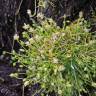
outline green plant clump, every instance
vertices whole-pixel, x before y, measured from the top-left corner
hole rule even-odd
[[[96,78],[96,43],[95,36],[92,36],[89,32],[89,25],[85,19],[81,18],[74,22],[68,26],[67,27],[64,21],[64,27],[62,28],[58,27],[55,22],[51,19],[47,19],[41,22],[41,25],[33,24],[33,27],[30,26],[25,24],[23,28],[26,30],[22,33],[24,40],[19,40],[19,37],[15,34],[14,39],[18,41],[21,46],[21,47],[18,53],[17,54],[14,50],[12,54],[13,64],[14,64],[18,62],[20,65],[20,67],[25,67],[27,68],[26,73],[27,77],[23,80],[25,86],[29,85],[33,85],[37,83],[40,83],[41,87],[41,89],[44,89],[46,93],[54,91],[60,96],[80,96],[81,92],[89,93],[88,92],[86,85],[96,87],[96,83],[93,78]]]

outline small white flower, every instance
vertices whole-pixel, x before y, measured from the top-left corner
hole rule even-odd
[[[28,86],[30,82],[29,81],[25,81],[24,84],[24,86]]]
[[[84,70],[85,72],[87,69],[87,67],[85,67]]]
[[[58,90],[58,94],[62,94],[62,90]]]
[[[34,29],[30,27],[29,32],[33,32],[34,30]]]
[[[81,12],[83,11],[79,12],[79,18],[82,18],[83,16],[83,12]]]
[[[63,31],[62,36],[65,36],[65,33]]]
[[[44,50],[42,49],[37,50],[42,54],[44,53]]]
[[[58,69],[60,71],[62,71],[66,68],[62,65],[60,65]]]
[[[29,25],[29,24],[24,23],[23,29],[24,28],[26,30],[31,27]]]
[[[42,19],[44,18],[44,15],[42,13],[38,13],[37,16],[37,18]]]
[[[29,65],[28,70],[35,70],[37,68],[34,66],[30,66]]]
[[[67,15],[65,13],[63,17],[65,18],[63,19],[66,19]]]
[[[21,34],[25,35],[28,33],[24,32]]]
[[[57,64],[58,63],[58,59],[54,57],[53,59],[53,63]]]
[[[25,67],[23,65],[19,65],[20,69],[21,68]],[[19,62],[19,61],[18,60],[18,62]]]
[[[87,28],[84,28],[85,33],[86,32],[89,32],[91,30]]]
[[[18,77],[18,73],[12,73],[11,72],[10,77],[14,77],[17,78]]]
[[[94,40],[90,40],[89,44],[95,44],[96,41]]]
[[[47,71],[47,68],[44,68],[44,71]]]
[[[47,80],[46,76],[44,76],[43,81],[46,82],[46,78]]]
[[[29,9],[28,8],[27,13],[30,17],[31,15],[31,10]]]
[[[36,40],[40,40],[42,38],[38,35],[34,35],[36,36],[34,37]]]
[[[19,51],[24,52],[24,49],[19,49]]]
[[[89,78],[89,75],[87,74],[83,77],[88,78]]]
[[[82,23],[84,22],[79,22],[80,25],[84,24]]]
[[[53,19],[50,18],[48,19],[50,23],[53,23],[54,22]]]
[[[68,81],[66,84],[67,87],[71,87],[72,86]]]
[[[54,71],[55,76],[56,75],[58,70],[58,69],[55,68]]]
[[[59,33],[58,31],[56,34],[55,32],[52,36],[52,41],[54,41],[54,42],[58,39]]]
[[[52,40],[55,41],[57,40],[57,35],[53,35]]]
[[[14,35],[14,40],[18,40],[19,39],[19,35],[17,34]]]
[[[67,54],[66,57],[69,58],[71,57],[71,54]]]
[[[24,43],[27,44],[25,45],[30,46],[30,43],[28,41]]]
[[[44,60],[45,58],[45,57],[42,53],[41,56]]]
[[[39,79],[40,78],[40,74],[38,72],[37,74],[37,78]]]
[[[34,41],[33,37],[32,39],[31,37],[29,40],[30,43],[33,43]]]
[[[36,81],[37,81],[37,78],[34,77],[33,80]]]
[[[92,85],[95,89],[96,87],[96,83],[94,82],[92,82]]]
[[[40,60],[40,56],[36,56],[38,57],[35,59]]]
[[[58,27],[57,25],[57,29],[60,29],[59,25]]]
[[[12,54],[15,54],[15,50],[12,50]]]
[[[54,83],[52,81],[51,85],[54,86]]]

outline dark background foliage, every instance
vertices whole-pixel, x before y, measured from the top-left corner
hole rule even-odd
[[[89,18],[90,18],[94,9],[95,12],[96,8],[95,5],[96,7],[96,0],[82,0],[84,1],[80,0],[49,0],[50,2],[46,4],[48,5],[47,6],[44,11],[45,16],[50,17],[51,17],[56,21],[59,26],[62,26],[63,18],[64,14],[66,14],[66,15],[69,20],[73,20],[77,18],[80,11],[82,11],[84,13],[84,17],[88,19]],[[53,3],[50,3],[51,1]],[[49,1],[47,0],[45,0],[47,1]]]

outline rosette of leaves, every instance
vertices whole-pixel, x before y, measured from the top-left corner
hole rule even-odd
[[[54,91],[59,95],[62,96],[78,96],[83,92],[88,92],[88,89],[84,87],[88,85],[92,86],[93,82],[96,86],[96,81],[95,83],[94,78],[96,78],[96,41],[89,31],[89,26],[87,22],[82,18],[80,19],[79,19],[75,22],[65,28],[65,24],[63,28],[59,28],[52,19],[47,19],[43,21],[42,21],[41,25],[33,24],[33,27],[30,26],[25,24],[23,28],[26,30],[23,32],[23,36],[24,40],[25,41],[17,40],[20,44],[21,48],[18,53],[14,52],[13,55],[13,62],[15,63],[19,62],[19,63],[21,67],[25,67],[27,68],[26,73],[27,77],[24,80],[24,85],[26,86],[31,84],[33,85],[37,83],[40,83],[41,87],[41,89],[45,90],[47,94],[48,93]]]

